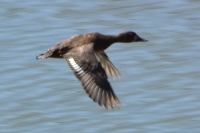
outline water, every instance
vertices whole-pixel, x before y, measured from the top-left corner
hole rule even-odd
[[[80,0],[68,1],[44,1],[0,0],[0,43],[0,72],[1,76],[0,83],[0,133],[7,133],[15,132],[24,133],[47,132],[51,133],[58,132],[85,132],[89,133],[98,132],[130,133],[134,132],[141,133],[153,133],[157,132],[166,133],[182,132],[187,133],[200,133],[200,88],[200,53],[199,55],[200,47],[199,43],[200,39],[200,1],[196,0],[158,1],[160,0],[144,1],[129,0],[125,1],[106,0],[96,1],[88,0],[84,2]],[[114,64],[120,70],[123,75],[121,79],[110,80],[114,90],[122,103],[121,109],[107,110],[99,106],[90,99],[85,93],[80,83],[75,77],[64,60],[53,59],[35,60],[36,56],[44,52],[49,48],[64,39],[73,35],[96,31],[105,34],[116,34],[128,30],[132,30],[138,33],[142,37],[149,40],[149,42],[124,44],[120,43],[113,45],[106,51]]]

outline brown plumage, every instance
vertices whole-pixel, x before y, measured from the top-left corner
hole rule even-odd
[[[84,88],[86,92],[89,96],[91,98],[100,105],[106,107],[104,108],[109,108],[118,107],[120,103],[119,99],[117,97],[112,89],[107,76],[112,77],[119,77],[120,73],[112,63],[109,59],[104,50],[114,43],[118,42],[122,42],[126,43],[142,41],[144,42],[147,41],[139,37],[136,33],[130,31],[126,32],[113,36],[109,35],[103,35],[99,33],[90,33],[79,35],[74,36],[65,40],[51,48],[47,52],[36,57],[36,59],[47,58],[60,58],[65,59],[77,78],[81,81]]]

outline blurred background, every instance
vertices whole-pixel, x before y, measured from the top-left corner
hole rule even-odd
[[[93,133],[98,132],[129,133],[153,133],[157,132],[162,133],[200,133],[200,128],[200,31],[200,0],[151,0],[147,1],[129,0],[101,0],[97,1],[89,0],[61,0],[57,1],[41,0],[28,1],[26,0],[0,0],[0,113],[0,133],[37,133],[46,132],[50,133],[75,132]],[[115,92],[122,103],[121,109],[107,110],[92,101],[84,91],[80,83],[73,74],[65,61],[60,59],[50,59],[36,60],[35,57],[66,38],[76,34],[80,34],[90,32],[99,32],[105,34],[114,35],[126,31],[134,31],[140,36],[149,42],[131,43],[126,44],[120,43],[115,44],[106,51],[111,60],[123,75],[121,79],[117,79],[109,80]]]

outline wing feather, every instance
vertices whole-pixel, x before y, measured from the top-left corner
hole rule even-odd
[[[86,49],[80,51],[74,52],[73,56],[71,56],[68,58],[66,58],[66,60],[68,64],[78,79],[81,81],[84,88],[86,92],[89,96],[91,98],[100,105],[105,107],[106,108],[113,108],[113,106],[119,107],[120,102],[119,100],[112,89],[111,85],[110,84],[107,79],[107,75],[106,75],[105,71],[101,65],[101,64],[97,59],[94,52],[93,53],[93,49],[89,47],[85,48]],[[112,74],[114,73],[112,72],[111,72]]]
[[[114,66],[105,52],[100,52],[102,53],[96,53],[97,56],[101,63],[101,64],[105,71],[107,75],[111,78],[115,77],[119,77],[122,75],[120,73],[115,66]]]

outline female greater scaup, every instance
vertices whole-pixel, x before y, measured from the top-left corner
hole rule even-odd
[[[36,57],[36,59],[49,58],[60,58],[65,59],[70,67],[73,71],[77,78],[81,81],[83,86],[85,90],[88,94],[90,98],[91,98],[101,106],[103,106],[107,109],[109,108],[113,108],[114,106],[118,107],[120,103],[119,99],[117,97],[112,89],[107,76],[112,77],[116,77],[120,76],[120,73],[112,63],[107,55],[104,51],[106,49],[112,44],[118,42],[130,43],[131,42],[146,42],[147,40],[141,38],[135,33],[131,31],[126,32],[122,33],[113,36],[109,35],[105,35],[98,33],[90,33],[79,35],[74,36],[65,40],[51,48],[47,52]]]

